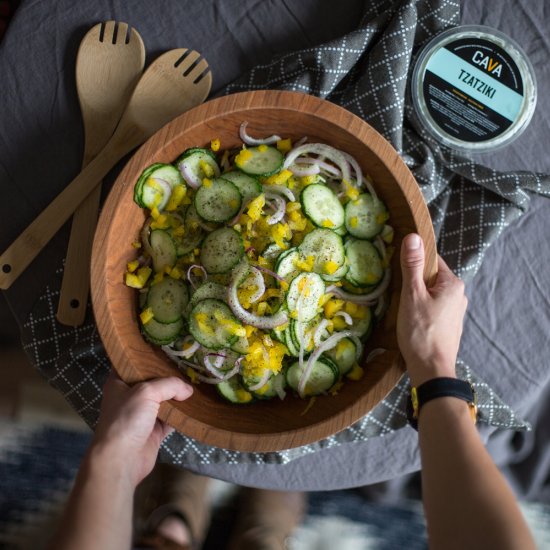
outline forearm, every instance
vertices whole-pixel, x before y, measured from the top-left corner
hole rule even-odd
[[[436,549],[490,548],[528,550],[535,547],[530,533],[511,491],[483,445],[473,424],[466,404],[461,400],[449,397],[432,400],[422,407],[419,417],[419,439],[422,463],[422,477],[423,499],[431,548]]]
[[[123,550],[131,547],[133,502],[134,486],[124,473],[124,463],[117,464],[116,459],[110,456],[109,450],[93,444],[83,461],[70,496],[61,525],[50,547],[59,550],[71,550],[77,548],[81,550]]]

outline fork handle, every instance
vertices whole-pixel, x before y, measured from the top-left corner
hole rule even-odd
[[[0,289],[8,289],[18,277],[41,251],[72,214],[83,200],[87,197],[119,159],[132,149],[131,145],[126,151],[116,147],[106,147],[41,213],[0,256]]]

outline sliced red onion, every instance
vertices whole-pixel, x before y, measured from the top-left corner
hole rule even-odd
[[[202,183],[198,176],[193,172],[189,165],[183,161],[179,163],[178,168],[182,176],[188,185],[194,189],[196,189],[201,186]]]
[[[344,311],[339,311],[335,313],[335,316],[340,316],[345,319],[346,324],[350,326],[354,323],[352,318],[350,314]]]
[[[383,348],[377,348],[375,349],[374,349],[368,354],[366,359],[365,362],[367,364],[373,360],[376,357],[385,353],[387,350]]]
[[[263,387],[268,381],[272,374],[272,372],[268,370],[266,370],[259,382],[253,385],[249,386],[248,385],[248,390],[251,391],[256,391]]]
[[[266,193],[274,194],[272,193],[284,195],[289,201],[294,202],[296,201],[295,195],[293,193],[289,188],[284,185],[279,185],[267,184],[262,187]]]
[[[266,288],[264,279],[260,270],[250,270],[249,274],[243,283],[241,283],[240,287],[247,282],[248,278],[252,276],[252,282],[245,285],[246,286],[254,285],[257,289],[253,295],[247,300],[251,303],[254,303],[259,300],[261,296],[265,293]]]
[[[352,332],[348,330],[334,333],[318,347],[315,350],[310,356],[301,377],[298,387],[298,392],[302,398],[304,395],[305,386],[315,363],[322,353],[331,349],[336,346],[336,345],[341,339],[354,336]]]
[[[206,270],[202,265],[198,264],[193,264],[188,268],[187,273],[187,279],[193,288],[194,289],[196,288],[196,284],[193,279],[193,275],[192,273],[193,269],[198,268],[202,272],[204,276],[204,280],[208,279],[208,275]]]
[[[284,376],[282,375],[276,375],[274,380],[273,383],[273,388],[277,394],[281,401],[286,397],[286,391],[285,391],[283,386],[284,380]]]
[[[209,353],[204,356],[203,361],[204,366],[205,366],[209,373],[213,374],[216,378],[223,379],[224,373],[219,370],[223,364],[225,357],[218,354],[213,354]],[[211,356],[216,356],[212,363]]]
[[[294,145],[293,149],[292,150],[298,147],[299,147],[307,142],[307,136],[304,136],[298,140]]]
[[[247,120],[240,125],[239,131],[239,135],[241,139],[244,143],[248,145],[255,146],[264,144],[269,145],[273,144],[283,139],[277,135],[273,135],[269,137],[261,139],[254,138],[249,135],[246,130],[248,124]]]
[[[166,205],[170,198],[172,192],[172,188],[170,184],[165,180],[160,178],[155,177],[154,180],[156,182],[162,187],[163,195],[165,199],[162,203],[159,204],[159,210],[161,210]]]
[[[153,250],[150,244],[149,238],[150,232],[150,224],[152,223],[153,219],[150,217],[145,220],[140,233],[140,239],[142,243],[145,252],[151,257],[154,255]]]
[[[319,166],[320,170],[324,171],[333,176],[339,178],[341,177],[341,171],[336,167],[320,158],[300,157],[295,160],[295,164],[314,164]]]
[[[359,337],[352,331],[352,335],[350,337],[351,340],[355,343],[356,349],[355,357],[356,361],[359,361],[362,355],[363,351],[363,345]]]
[[[266,198],[276,203],[276,208],[274,214],[268,217],[267,220],[268,225],[273,225],[279,222],[284,218],[286,211],[286,201],[281,196],[269,193],[266,193]]]
[[[234,218],[230,220],[227,224],[228,226],[232,226],[238,223],[238,221],[248,205],[248,202],[242,201],[241,204],[240,208],[238,212],[234,217]]]
[[[323,156],[327,158],[335,164],[340,170],[342,175],[342,179],[350,183],[350,167],[348,162],[340,150],[328,145],[319,143],[314,143],[312,144],[305,144],[290,151],[286,156],[284,164],[284,168],[288,168],[299,156],[311,153]]]
[[[329,324],[329,320],[327,319],[323,319],[319,324],[315,331],[314,336],[313,335],[314,344],[316,347],[320,345],[321,345],[322,341],[326,328]]]
[[[304,163],[301,167],[298,163],[294,163],[287,168],[296,176],[301,177],[315,175],[320,172],[320,167],[313,163],[307,163],[307,165]]]
[[[326,293],[331,293],[337,295],[338,297],[347,301],[370,306],[374,305],[374,301],[385,292],[389,285],[391,278],[391,270],[388,266],[385,270],[383,278],[379,285],[370,293],[361,295],[357,294],[349,293],[334,285],[330,285],[326,290]]]
[[[386,245],[385,244],[381,237],[378,235],[374,241],[373,244],[377,249],[380,254],[382,259],[385,260],[387,259]]]
[[[237,291],[238,284],[241,282],[248,272],[250,266],[246,261],[242,261],[233,271],[228,289],[228,303],[236,317],[244,323],[254,326],[261,329],[272,329],[288,322],[288,317],[285,312],[280,310],[275,315],[262,317],[245,310],[239,301]]]
[[[276,273],[273,271],[269,269],[259,265],[255,265],[254,268],[263,272],[280,281],[284,281],[284,278],[280,276]]]
[[[179,358],[183,358],[188,359],[200,348],[200,344],[195,340],[194,343],[188,348],[184,350],[174,350],[169,346],[161,346],[161,349],[170,356]]]
[[[386,296],[387,295],[383,294],[379,297],[374,313],[375,317],[379,317],[384,309],[386,305]]]

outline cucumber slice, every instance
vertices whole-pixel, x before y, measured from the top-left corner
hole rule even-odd
[[[374,318],[371,308],[367,308],[367,313],[363,319],[354,320],[353,328],[352,329],[354,334],[360,338],[367,339],[370,335],[372,331],[374,324]]]
[[[247,204],[251,200],[262,194],[262,187],[259,181],[253,177],[238,170],[233,171],[224,173],[221,177],[233,183],[239,191],[242,197],[243,204]]]
[[[220,173],[220,169],[216,161],[215,153],[207,149],[194,147],[185,150],[175,163],[184,178],[191,186],[195,187],[201,184],[202,180],[206,177],[210,178],[214,177],[218,177]],[[205,173],[204,168],[205,164],[209,167]]]
[[[146,208],[151,209],[155,207],[159,210],[163,210],[170,198],[172,189],[177,185],[180,185],[185,183],[178,170],[173,166],[169,164],[159,164],[155,169],[150,172],[148,176],[142,184],[140,200],[141,204]]]
[[[296,248],[291,248],[280,254],[275,265],[275,271],[279,277],[283,279],[289,284],[301,271],[296,267],[295,262],[301,258],[300,251]]]
[[[381,280],[384,274],[384,270],[379,252],[376,248],[370,241],[355,239],[349,239],[345,246],[345,250],[349,265],[349,269],[345,276],[346,280],[355,286],[363,287],[368,286],[376,286]]]
[[[356,361],[356,356],[357,348],[355,342],[349,338],[344,338],[339,341],[335,347],[324,353],[337,365],[340,375],[343,376],[351,370]]]
[[[242,171],[250,175],[267,177],[281,170],[284,162],[284,157],[282,153],[274,147],[261,145],[257,147],[250,147],[241,151],[235,158],[235,165]]]
[[[344,265],[346,259],[344,247],[341,237],[331,230],[323,228],[318,228],[307,234],[298,248],[304,257],[314,256],[315,260],[313,271],[320,274],[327,274],[325,267],[328,262],[334,263],[338,268]]]
[[[279,373],[269,378],[267,382],[263,387],[256,391],[252,392],[255,397],[259,399],[270,399],[278,395],[276,388],[278,385],[283,391],[286,386],[286,379],[285,375],[281,371]]]
[[[304,322],[292,319],[290,323],[291,336],[295,345],[299,350],[300,346],[300,343],[303,342],[303,347],[306,352],[310,353],[314,347],[314,341],[313,336],[319,322],[319,318],[317,317],[312,320]]]
[[[327,391],[334,385],[338,378],[339,374],[338,370],[331,361],[327,361],[325,357],[320,357],[314,364],[309,377],[305,385],[304,396],[310,396],[319,395]],[[307,365],[307,360],[303,364],[303,369],[300,369],[299,361],[295,361],[288,369],[286,373],[286,379],[289,386],[297,392],[303,371]]]
[[[238,232],[231,228],[224,227],[216,230],[209,234],[205,239],[202,245],[200,255],[200,261],[208,273],[214,274],[219,273],[226,273],[232,270],[239,262],[244,254],[244,246],[242,237]]]
[[[133,199],[135,203],[142,208],[146,208],[142,201],[143,190],[143,186],[145,182],[149,177],[154,170],[163,166],[163,163],[155,163],[144,169],[137,181],[134,187],[134,192]]]
[[[281,249],[276,243],[272,243],[265,248],[261,254],[263,258],[272,263],[276,262],[279,257],[285,250]]]
[[[175,242],[167,231],[159,229],[151,231],[149,239],[152,250],[152,259],[155,272],[159,272],[164,271],[166,267],[173,267],[177,260],[177,248]]]
[[[239,358],[239,354],[236,353],[229,349],[222,349],[214,351],[207,349],[203,348],[199,348],[196,354],[199,364],[204,364],[205,357],[209,354],[215,353],[216,355],[211,357],[211,362],[213,363],[217,360],[222,359],[218,354],[224,356],[219,369],[220,372],[224,373],[229,371],[233,369],[238,358]]]
[[[219,300],[208,298],[197,303],[193,308],[189,316],[189,330],[193,337],[202,345],[213,350],[219,350],[224,348],[228,348],[240,337],[234,333],[234,326],[241,324],[235,317],[228,306],[223,302]]]
[[[349,264],[346,262],[332,274],[322,273],[321,276],[325,281],[330,282],[336,282],[342,280],[345,276],[349,269]]]
[[[156,321],[166,324],[173,323],[180,319],[189,301],[189,295],[187,287],[183,281],[165,277],[162,281],[151,286],[147,295],[147,306],[151,308]]]
[[[166,345],[175,341],[181,334],[184,326],[181,318],[172,323],[160,323],[153,318],[144,325],[142,325],[143,333],[146,339],[152,343],[158,345]]]
[[[237,376],[233,376],[228,380],[220,383],[216,385],[218,393],[226,400],[234,404],[245,404],[253,401],[254,397],[240,382]]]
[[[327,227],[331,229],[339,228],[344,225],[344,209],[338,198],[332,190],[325,185],[315,184],[310,184],[301,191],[300,199],[304,213],[317,227]]]
[[[389,216],[386,207],[383,202],[378,199],[374,199],[369,193],[365,193],[358,196],[357,200],[348,202],[345,209],[345,225],[348,232],[352,235],[360,239],[370,239],[376,236],[382,231]]]
[[[200,217],[207,221],[214,222],[224,222],[228,221],[238,213],[241,207],[242,199],[241,195],[237,187],[231,182],[222,178],[218,178],[211,181],[211,184],[199,187],[195,195],[194,202],[196,210]]]
[[[319,302],[325,291],[325,285],[320,276],[316,273],[301,273],[292,280],[286,298],[286,303],[290,313],[297,312],[294,316],[302,322],[306,322],[310,321],[316,317],[319,309]]]
[[[209,298],[225,301],[227,297],[227,288],[219,283],[212,281],[207,281],[198,287],[191,296],[190,303],[190,307],[194,307],[199,301]]]
[[[249,349],[249,344],[248,340],[245,335],[237,339],[231,346],[231,350],[235,352],[240,355],[243,355],[248,353]]]
[[[286,346],[290,355],[295,357],[299,357],[299,349],[294,342],[292,335],[292,331],[290,327],[290,323],[283,332],[284,343]]]

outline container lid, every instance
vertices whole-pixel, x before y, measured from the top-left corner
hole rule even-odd
[[[536,106],[537,92],[535,76],[532,65],[524,52],[516,42],[499,31],[485,26],[469,25],[454,28],[439,34],[423,48],[414,67],[411,85],[413,103],[418,121],[439,142],[453,149],[471,152],[483,152],[496,149],[510,143],[522,133],[530,121]]]

